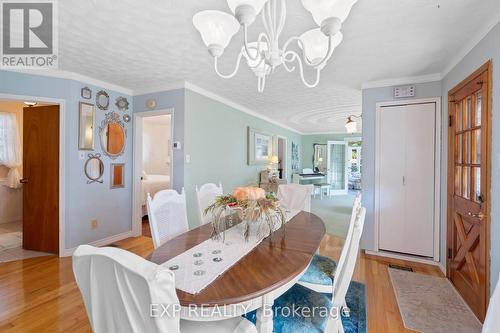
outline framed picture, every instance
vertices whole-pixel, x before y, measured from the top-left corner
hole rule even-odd
[[[92,91],[89,87],[85,87],[81,89],[81,97],[85,99],[91,99],[92,95]]]
[[[291,146],[291,165],[292,171],[299,171],[300,165],[299,159],[300,160],[299,144],[292,141]]]
[[[250,165],[269,164],[269,158],[272,154],[273,144],[273,135],[248,127],[248,164]]]

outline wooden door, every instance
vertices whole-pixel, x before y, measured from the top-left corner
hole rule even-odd
[[[59,250],[59,106],[24,107],[23,118],[23,227],[23,248],[33,250],[58,254]]]
[[[448,200],[448,233],[447,246],[448,250],[447,275],[456,288],[480,320],[484,320],[489,294],[489,227],[490,192],[490,146],[491,142],[490,123],[490,102],[491,72],[489,62],[455,88],[449,92],[449,131]]]

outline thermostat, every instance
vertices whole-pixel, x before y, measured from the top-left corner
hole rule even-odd
[[[409,85],[405,86],[399,86],[394,88],[394,98],[398,98],[415,97],[416,91],[415,85]]]

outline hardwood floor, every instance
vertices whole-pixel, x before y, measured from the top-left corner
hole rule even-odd
[[[0,332],[91,332],[87,317],[79,291],[74,280],[71,264],[71,258],[42,257],[0,264]],[[416,272],[433,275],[442,276],[441,271],[437,267],[394,260],[387,261],[361,253],[355,274],[354,279],[367,285],[368,332],[372,333],[399,332],[413,332],[404,328],[397,305],[387,270],[388,262],[412,267]],[[153,249],[151,238],[145,237],[136,237],[117,242],[115,245],[144,257],[149,255]],[[338,258],[344,241],[334,236],[326,235],[322,241],[320,251],[324,255]]]

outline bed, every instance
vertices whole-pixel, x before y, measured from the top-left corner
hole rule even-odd
[[[153,197],[156,193],[162,190],[171,188],[170,183],[170,177],[166,175],[160,175],[148,174],[143,176],[142,183],[142,206],[146,205],[147,197],[148,193]]]

